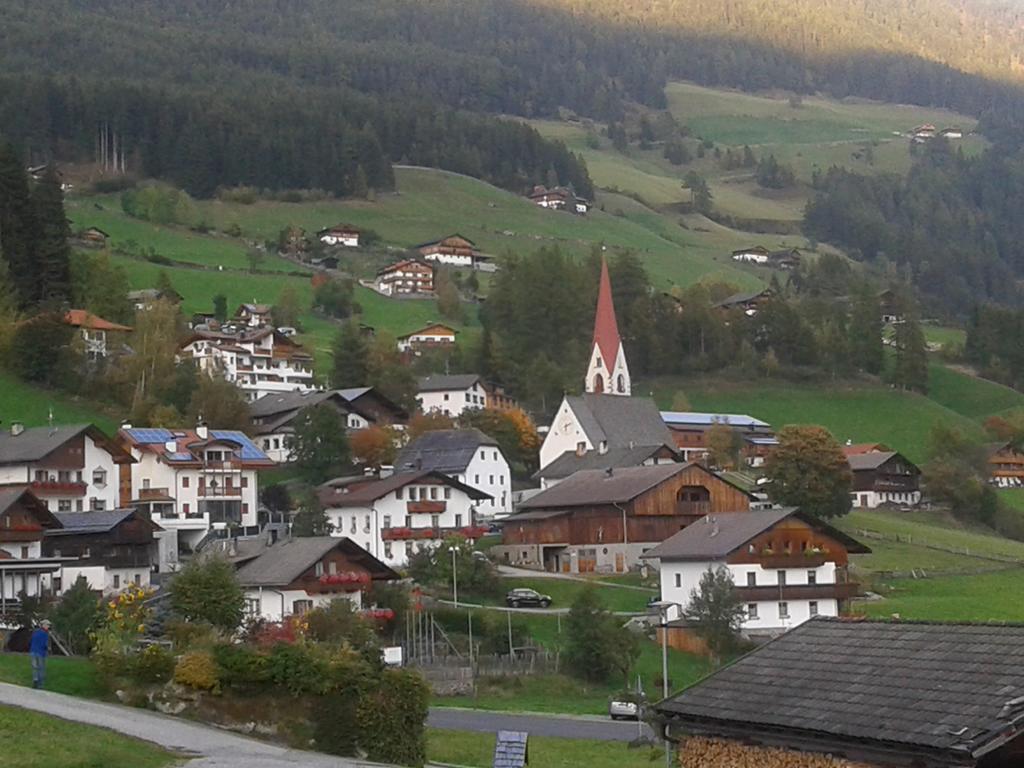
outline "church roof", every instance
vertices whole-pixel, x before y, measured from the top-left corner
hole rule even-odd
[[[594,331],[594,344],[598,346],[606,367],[609,371],[613,370],[621,343],[615,312],[609,275],[606,261],[602,258],[602,262]]]
[[[653,400],[649,398],[587,393],[580,396],[567,396],[566,401],[592,445],[596,447],[602,442],[607,442],[609,448],[667,445],[674,448],[674,441]]]

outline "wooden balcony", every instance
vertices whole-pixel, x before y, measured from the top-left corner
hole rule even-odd
[[[808,569],[817,568],[828,562],[829,554],[822,552],[805,552],[799,551],[788,553],[783,551],[772,554],[761,553],[757,556],[757,561],[765,570],[782,569]]]
[[[486,535],[487,529],[480,526],[465,526],[461,527],[452,527],[438,528],[428,527],[412,528],[406,527],[386,528],[381,531],[381,538],[385,541],[404,541],[431,539],[443,539],[451,535],[460,535],[468,539],[476,539]]]
[[[39,495],[44,495],[55,494],[63,496],[84,496],[88,490],[86,482],[46,480],[48,481],[33,481],[30,485],[33,492]]]
[[[200,499],[215,498],[240,498],[242,495],[242,488],[237,486],[228,487],[219,485],[217,487],[200,485],[197,494]]]
[[[407,501],[407,513],[412,514],[443,514],[446,510],[446,502],[433,500],[428,501],[424,500],[418,501]]]
[[[858,583],[845,583],[819,584],[770,585],[751,587],[737,587],[736,592],[742,602],[750,602],[829,599],[845,600],[863,595],[863,591]]]

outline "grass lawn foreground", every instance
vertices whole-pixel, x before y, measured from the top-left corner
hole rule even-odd
[[[533,768],[572,768],[585,765],[589,768],[640,768],[644,766],[658,765],[663,753],[659,748],[649,748],[630,749],[626,743],[533,736],[529,740],[529,765]],[[487,768],[492,765],[495,745],[495,734],[429,729],[427,754],[431,761],[476,768]]]
[[[21,768],[159,768],[179,763],[179,758],[156,746],[100,728],[70,722],[35,712],[12,707],[0,706],[0,742],[3,746],[3,765]]]

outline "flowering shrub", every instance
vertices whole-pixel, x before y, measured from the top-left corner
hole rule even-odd
[[[184,654],[178,661],[174,670],[174,681],[182,685],[199,690],[213,691],[219,688],[219,679],[217,665],[212,654],[204,651],[195,651]]]

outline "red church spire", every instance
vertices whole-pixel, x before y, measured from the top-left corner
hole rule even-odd
[[[600,279],[593,340],[600,352],[607,370],[611,371],[614,366],[621,344],[613,300],[611,287],[607,264],[602,256],[602,265]]]

